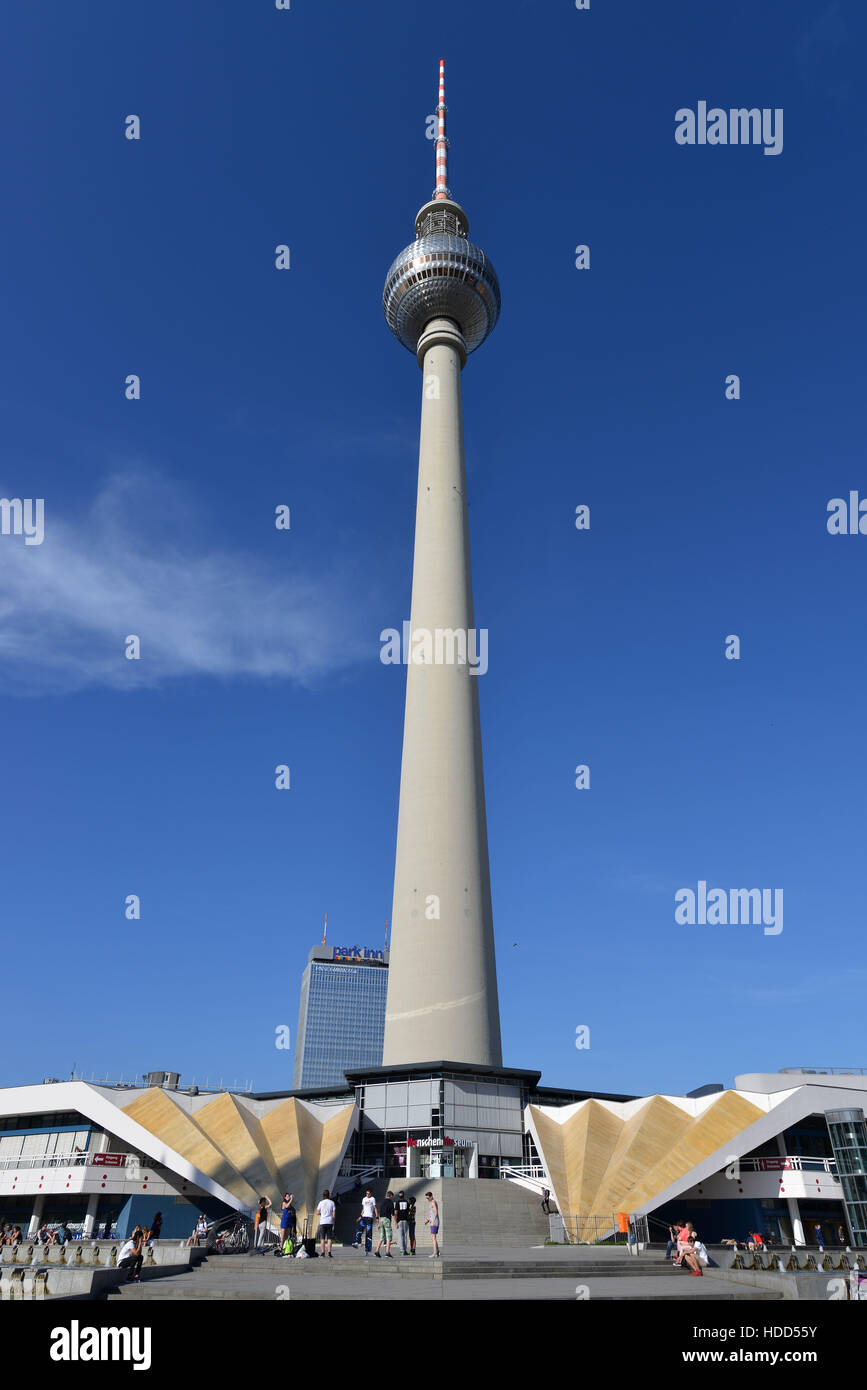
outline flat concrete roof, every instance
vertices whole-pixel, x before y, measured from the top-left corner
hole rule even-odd
[[[641,1098],[634,1094],[608,1093],[595,1090],[576,1090],[569,1088],[549,1087],[540,1085],[535,1090],[535,1095],[541,1104],[571,1104],[590,1099],[597,1099],[615,1102],[625,1102]]]
[[[397,1079],[404,1076],[425,1076],[444,1073],[463,1075],[489,1076],[494,1079],[514,1080],[535,1086],[541,1078],[541,1072],[511,1068],[499,1068],[482,1064],[472,1064],[440,1060],[421,1063],[398,1064],[373,1068],[347,1070],[345,1074],[347,1081],[354,1084],[367,1080],[380,1080]]]
[[[349,1102],[354,1101],[354,1087],[336,1084],[331,1087],[318,1087],[267,1092],[261,1092],[243,1093],[248,1098],[259,1101],[295,1098],[312,1102],[318,1099],[329,1100],[344,1098]]]

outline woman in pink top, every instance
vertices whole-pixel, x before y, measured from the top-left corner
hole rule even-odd
[[[689,1242],[690,1236],[694,1233],[691,1227],[691,1223],[686,1223],[677,1231],[677,1259],[676,1263],[682,1263],[684,1251],[689,1248]]]

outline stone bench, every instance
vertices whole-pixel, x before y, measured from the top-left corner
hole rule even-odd
[[[824,1271],[848,1271],[857,1266],[855,1259],[844,1251],[826,1252],[821,1260],[820,1268]]]
[[[721,1269],[729,1269],[733,1267],[738,1256],[748,1254],[726,1246],[718,1247],[708,1248],[709,1253],[716,1266]]]

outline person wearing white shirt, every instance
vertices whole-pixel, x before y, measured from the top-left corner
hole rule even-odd
[[[378,1215],[376,1202],[369,1188],[362,1199],[362,1208],[360,1220],[361,1228],[359,1235],[357,1248],[360,1248],[362,1231],[364,1239],[365,1256],[369,1256],[372,1248],[372,1237],[373,1223]]]
[[[329,1190],[325,1189],[321,1200],[316,1209],[319,1216],[319,1226],[320,1252],[323,1257],[327,1254],[328,1258],[333,1258],[332,1251],[332,1242],[336,1210],[335,1202],[331,1199]],[[327,1253],[325,1247],[327,1241]]]
[[[140,1282],[140,1272],[143,1261],[143,1232],[141,1227],[136,1226],[130,1237],[122,1247],[118,1259],[118,1267],[127,1269],[127,1282]]]
[[[709,1262],[708,1254],[705,1245],[695,1236],[691,1236],[687,1245],[684,1249],[683,1256],[684,1262],[690,1267],[690,1271],[693,1276],[703,1276],[703,1266],[707,1266]]]

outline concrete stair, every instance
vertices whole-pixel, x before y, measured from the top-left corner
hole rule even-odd
[[[670,1262],[631,1258],[627,1257],[618,1262],[581,1259],[530,1259],[510,1260],[505,1252],[502,1258],[461,1258],[446,1261],[444,1278],[450,1279],[514,1279],[564,1277],[584,1281],[588,1279],[611,1278],[669,1279],[673,1277],[689,1280],[690,1276],[686,1270],[672,1270]]]
[[[549,1223],[536,1193],[506,1180],[475,1180],[449,1179],[443,1185],[441,1243],[444,1249],[457,1251],[482,1247],[527,1248],[543,1245],[549,1235]]]
[[[536,1193],[504,1179],[475,1180],[454,1178],[442,1180],[411,1179],[370,1184],[378,1206],[389,1188],[396,1194],[401,1188],[407,1196],[414,1196],[417,1204],[416,1238],[419,1251],[430,1252],[430,1242],[426,1220],[429,1208],[424,1193],[430,1190],[438,1201],[440,1212],[440,1244],[444,1251],[487,1247],[505,1247],[524,1248],[543,1245],[549,1234],[549,1224]],[[356,1232],[356,1220],[361,1208],[361,1193],[350,1192],[342,1196],[337,1215],[335,1235],[337,1244],[351,1244]],[[374,1245],[379,1237],[374,1226]]]
[[[425,1255],[376,1259],[358,1252],[342,1249],[336,1251],[332,1259],[320,1258],[299,1261],[266,1256],[237,1255],[211,1256],[188,1275],[154,1284],[123,1284],[111,1293],[127,1301],[236,1298],[241,1300],[274,1298],[276,1289],[292,1278],[312,1287],[335,1279],[366,1280],[378,1285],[395,1287],[423,1281],[430,1285],[443,1279],[443,1260],[429,1260]]]
[[[777,1287],[757,1287],[755,1278],[748,1284],[735,1275],[709,1271],[701,1282],[673,1269],[664,1259],[628,1257],[617,1251],[547,1247],[545,1251],[522,1253],[489,1249],[478,1256],[465,1252],[434,1261],[422,1256],[379,1260],[342,1248],[331,1259],[292,1261],[266,1256],[211,1256],[199,1267],[173,1277],[104,1291],[103,1295],[129,1302],[190,1300],[359,1299],[371,1300],[508,1299],[533,1298],[575,1300],[578,1286],[586,1286],[593,1300],[779,1300],[785,1294]]]

